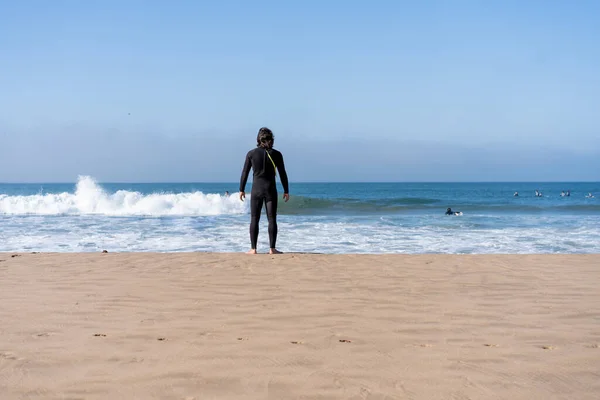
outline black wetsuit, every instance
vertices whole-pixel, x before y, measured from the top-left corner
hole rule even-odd
[[[269,234],[270,248],[275,248],[277,235],[277,225],[276,221],[277,205],[276,171],[271,160],[275,163],[285,194],[289,193],[288,180],[285,168],[282,154],[278,151],[273,149],[268,150],[270,157],[267,154],[267,150],[259,147],[248,152],[246,158],[241,177],[239,192],[245,192],[245,188],[251,167],[253,171],[253,182],[251,192],[251,219],[250,230],[251,248],[256,250],[259,231],[259,223],[261,211],[264,203],[265,203],[268,222],[268,230]]]

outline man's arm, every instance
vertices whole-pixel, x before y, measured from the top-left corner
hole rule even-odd
[[[283,155],[279,152],[279,161],[277,166],[279,170],[280,178],[282,185],[284,189],[284,194],[289,194],[288,178],[287,175],[285,168],[283,157]]]
[[[245,163],[242,171],[239,190],[241,192],[245,192],[245,188],[248,178],[252,165],[251,163],[250,152],[246,155]]]

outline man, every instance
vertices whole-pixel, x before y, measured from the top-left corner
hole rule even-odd
[[[283,198],[286,203],[289,199],[288,177],[286,173],[282,154],[273,148],[274,136],[270,129],[264,127],[259,130],[257,137],[257,147],[247,153],[245,163],[242,171],[239,188],[241,201],[245,200],[245,188],[251,168],[253,172],[253,180],[251,192],[251,214],[250,233],[251,249],[247,254],[257,254],[257,244],[259,229],[259,222],[263,204],[265,204],[268,221],[268,227],[270,247],[269,254],[281,254],[276,248],[277,228],[276,220],[278,195],[276,185],[276,175],[278,170],[284,191]]]

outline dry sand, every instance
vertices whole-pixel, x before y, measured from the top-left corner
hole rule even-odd
[[[0,399],[503,399],[600,399],[600,255],[468,256],[433,255],[403,256],[312,255],[290,254],[279,256],[230,254],[25,254],[15,257],[0,252]]]

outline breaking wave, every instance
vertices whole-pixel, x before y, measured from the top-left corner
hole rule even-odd
[[[56,194],[42,194],[22,196],[0,195],[0,214],[17,215],[80,215],[92,214],[114,216],[170,216],[195,215],[200,216],[234,214],[243,214],[248,212],[248,202],[240,202],[237,196],[226,197],[219,194],[207,194],[200,192],[193,192],[173,194],[165,193],[144,194],[133,191],[121,190],[114,193],[108,193],[92,178],[88,176],[80,176],[74,193],[65,192]]]

